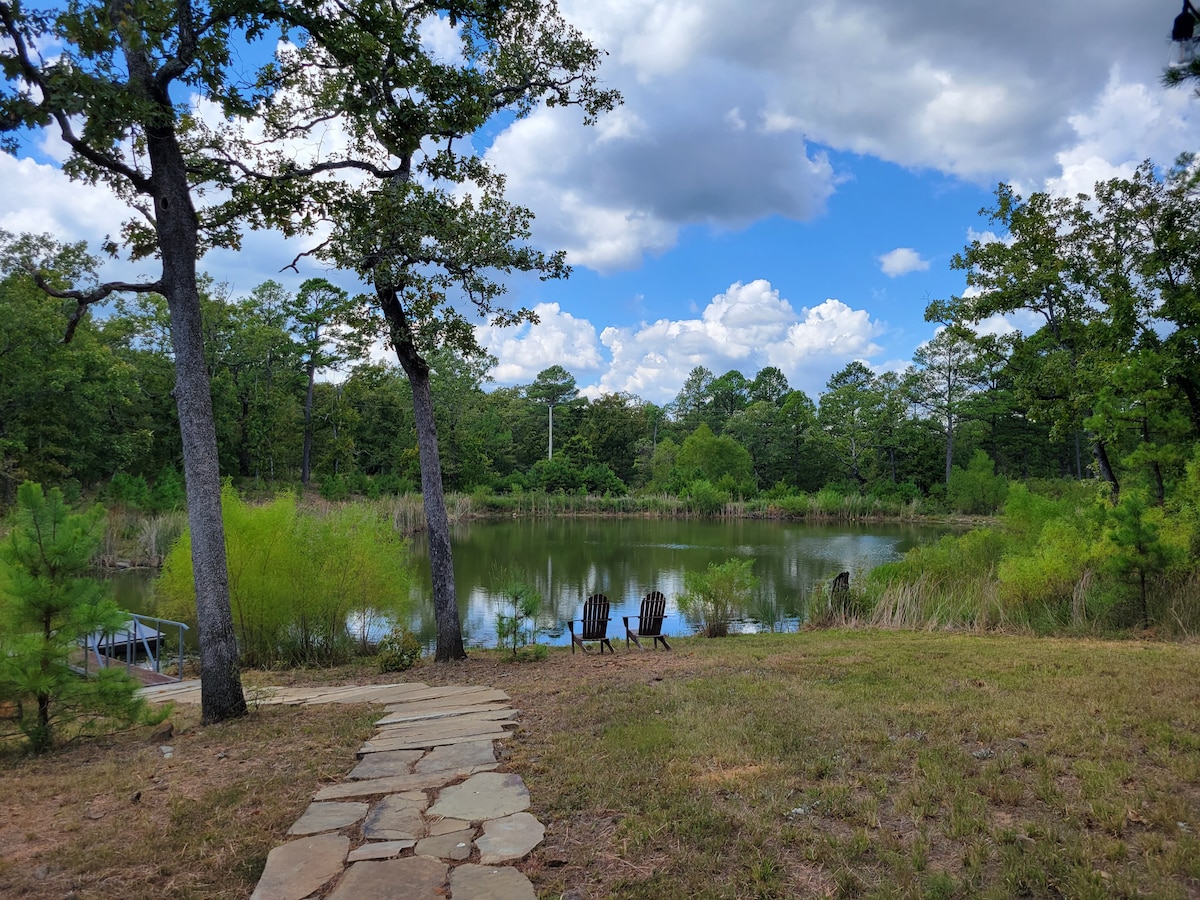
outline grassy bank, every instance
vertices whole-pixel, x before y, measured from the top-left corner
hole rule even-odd
[[[1200,888],[1200,645],[861,631],[811,631],[798,634],[678,640],[674,652],[585,655],[554,649],[545,662],[516,664],[484,651],[462,664],[413,669],[408,680],[494,685],[508,691],[523,714],[506,763],[531,787],[534,813],[549,826],[546,841],[524,865],[542,897],[688,898],[1113,896],[1190,897]],[[245,720],[176,737],[176,759],[164,762],[142,735],[31,762],[13,761],[0,785],[0,893],[33,896],[244,896],[269,846],[279,842],[317,784],[348,772],[368,711],[312,707],[261,710]],[[281,682],[395,680],[364,668],[252,674],[248,680]]]
[[[1195,896],[1200,886],[1200,693],[1194,675],[1200,655],[1197,645],[1161,645],[869,632],[812,632],[689,643],[653,672],[643,656],[587,661],[579,677],[545,684],[523,699],[529,729],[512,760],[532,788],[539,816],[555,823],[553,845],[540,853],[543,862],[561,856],[567,865],[541,869],[544,897],[584,883],[595,897],[985,896]]]

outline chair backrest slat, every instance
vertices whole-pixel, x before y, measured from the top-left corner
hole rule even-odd
[[[665,613],[666,597],[659,591],[654,591],[647,595],[642,601],[639,620],[639,634],[647,636],[654,636],[660,634]]]
[[[598,640],[606,637],[610,606],[608,598],[602,594],[596,594],[589,597],[585,602],[582,616],[583,630],[582,640]]]

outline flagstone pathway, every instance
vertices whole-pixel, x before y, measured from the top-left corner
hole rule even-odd
[[[537,897],[526,875],[511,866],[529,854],[543,839],[545,827],[527,811],[531,799],[520,775],[499,773],[493,741],[506,739],[517,715],[504,692],[484,687],[435,687],[413,683],[388,685],[264,689],[255,700],[261,703],[304,704],[338,702],[384,704],[387,714],[376,723],[378,731],[358,752],[359,763],[342,782],[322,788],[288,833],[292,839],[271,851],[252,900],[301,900],[318,897],[341,900],[533,900]],[[142,689],[147,699],[200,702],[199,681]]]

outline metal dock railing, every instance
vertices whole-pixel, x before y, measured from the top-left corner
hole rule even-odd
[[[112,631],[87,635],[80,639],[84,650],[83,673],[87,674],[93,657],[98,668],[104,668],[116,662],[122,664],[128,669],[155,673],[157,681],[181,681],[184,669],[184,633],[189,629],[185,623],[138,614],[130,613],[125,626]],[[175,676],[162,674],[162,662],[168,642],[168,632],[174,628],[178,665]],[[152,669],[136,664],[142,654]]]

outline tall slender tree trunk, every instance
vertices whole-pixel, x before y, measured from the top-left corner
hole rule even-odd
[[[415,426],[417,434],[424,510],[426,516],[437,639],[435,662],[466,659],[456,593],[448,516],[446,511],[428,364],[417,351],[408,321],[395,288],[377,290],[389,327],[393,345],[400,363],[408,378],[413,393]]]
[[[1119,498],[1120,488],[1119,482],[1109,460],[1105,444],[1102,440],[1095,438],[1093,449],[1101,476],[1107,481],[1110,487],[1112,501],[1115,505]]]
[[[953,459],[954,429],[954,421],[948,417],[947,422],[946,447],[945,456],[945,483],[949,488],[952,473]]]
[[[238,648],[232,622],[220,494],[220,478],[209,376],[204,357],[200,302],[196,273],[198,222],[190,195],[185,162],[173,127],[174,114],[168,94],[156,82],[144,52],[126,33],[120,35],[132,79],[162,111],[161,123],[146,129],[147,150],[152,172],[154,210],[162,265],[162,287],[169,306],[176,375],[175,392],[182,442],[199,633],[201,671],[202,721],[209,723],[243,715],[247,708],[240,677]]]
[[[239,402],[238,435],[239,435],[237,451],[239,474],[243,477],[249,477],[254,474],[250,446],[250,400],[246,397],[242,397]]]
[[[311,361],[307,364],[307,389],[304,407],[304,425],[301,480],[303,485],[308,485],[310,478],[311,464],[312,430],[312,412],[314,392],[315,372],[315,367]]]

